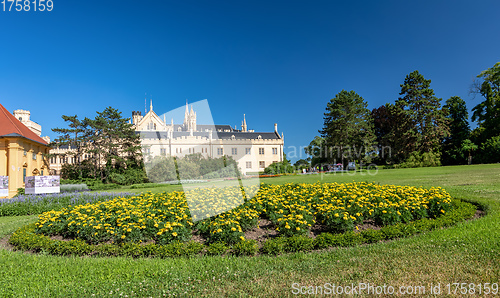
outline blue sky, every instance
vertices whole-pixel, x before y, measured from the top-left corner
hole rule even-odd
[[[191,102],[207,99],[216,124],[240,125],[245,113],[249,128],[258,131],[273,131],[275,122],[285,135],[285,154],[288,146],[306,146],[322,127],[324,110],[328,101],[343,89],[357,91],[368,103],[370,109],[396,100],[405,75],[417,69],[429,80],[437,96],[445,100],[455,94],[465,99],[470,109],[483,99],[469,95],[470,86],[476,75],[500,61],[500,24],[498,17],[500,2],[496,1],[158,1],[82,1],[54,0],[54,10],[50,12],[34,12],[0,11],[0,103],[9,110],[26,109],[31,111],[32,119],[42,125],[42,135],[57,136],[49,129],[64,126],[61,115],[77,115],[81,117],[94,117],[96,112],[112,105],[129,118],[133,110],[144,111],[145,93],[153,97],[154,110],[161,114],[183,105],[187,99]]]

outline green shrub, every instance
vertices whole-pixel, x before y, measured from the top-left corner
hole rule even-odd
[[[269,239],[263,244],[262,248],[262,252],[266,254],[276,255],[281,254],[285,252],[285,248],[287,244],[286,238],[284,237],[278,237],[276,238]]]
[[[226,253],[229,249],[229,248],[225,243],[221,242],[214,242],[209,245],[206,250],[208,255],[222,255]]]
[[[25,189],[23,188],[18,188],[17,191],[16,195],[13,197],[17,197],[25,194]]]
[[[340,236],[342,234],[333,234],[326,232],[322,233],[315,238],[314,241],[314,247],[318,249],[323,249],[336,246],[338,245]]]
[[[121,254],[121,247],[115,244],[101,244],[95,246],[94,253],[98,256],[108,257],[109,256],[117,256]]]
[[[286,241],[285,252],[292,252],[309,251],[313,249],[314,247],[314,239],[303,235],[296,235],[285,239],[287,240]]]
[[[370,229],[360,232],[362,238],[363,238],[365,243],[375,243],[385,239],[385,237],[383,233],[379,230]]]
[[[414,151],[410,155],[407,160],[399,165],[399,167],[404,168],[428,167],[432,167],[441,166],[441,157],[440,153],[428,152],[421,153],[421,152]]]
[[[258,251],[259,250],[258,245],[256,240],[243,240],[233,245],[233,253],[238,256],[244,255],[249,256],[255,255]]]
[[[390,226],[386,226],[381,228],[380,230],[382,234],[383,234],[385,239],[391,239],[403,236],[403,234],[399,226],[400,225],[394,225]]]
[[[363,237],[358,233],[356,233],[352,231],[341,234],[341,236],[339,240],[339,246],[343,247],[354,246],[358,245],[362,243],[363,243]]]
[[[120,255],[124,256],[137,257],[141,257],[143,254],[142,247],[140,244],[136,243],[123,243],[122,245],[121,243],[121,248]]]

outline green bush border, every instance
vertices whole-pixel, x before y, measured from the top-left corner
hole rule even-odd
[[[422,219],[405,224],[401,223],[384,227],[378,230],[371,229],[358,232],[351,231],[340,234],[322,233],[315,238],[299,235],[288,237],[279,237],[267,240],[259,250],[256,240],[244,240],[231,246],[224,243],[213,243],[207,246],[194,241],[184,242],[176,242],[165,245],[128,243],[120,244],[105,244],[91,245],[80,239],[66,241],[62,240],[54,240],[47,236],[35,234],[35,223],[22,227],[14,232],[8,241],[18,250],[38,252],[55,255],[94,256],[154,257],[160,258],[173,257],[188,257],[200,255],[224,255],[249,256],[256,255],[259,251],[263,254],[275,255],[293,252],[302,252],[325,249],[336,247],[347,247],[406,237],[450,226],[473,217],[476,212],[476,203],[453,198],[452,203],[454,207],[452,211],[435,219]],[[483,211],[487,206],[478,205]]]

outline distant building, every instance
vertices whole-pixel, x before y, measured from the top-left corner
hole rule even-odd
[[[13,115],[16,118],[38,136],[41,136],[42,126],[37,123],[30,120],[30,112],[31,111],[18,109],[19,110],[14,110]],[[48,143],[50,143],[50,138],[47,136],[43,136],[45,137],[40,137]]]
[[[24,187],[24,178],[28,176],[49,175],[49,163],[44,154],[48,154],[50,149],[48,142],[40,137],[41,131],[41,126],[29,120],[29,111],[16,110],[13,115],[9,112],[0,104],[0,176],[9,176],[9,197],[13,197],[17,193],[17,189]],[[29,126],[22,123],[27,123]]]
[[[206,157],[217,158],[225,155],[233,157],[238,163],[240,171],[244,174],[261,172],[272,163],[283,161],[283,151],[284,143],[283,132],[280,136],[275,123],[273,132],[256,132],[247,128],[245,114],[240,130],[227,125],[214,125],[198,124],[196,112],[186,104],[183,124],[174,124],[173,119],[168,124],[166,119],[161,119],[153,110],[153,106],[151,101],[150,109],[144,116],[138,111],[133,111],[131,121],[136,131],[140,135],[144,158],[146,162],[157,156],[169,156],[182,157],[190,154],[199,153]],[[78,162],[77,158],[68,154],[77,149],[70,146],[59,146],[51,149],[50,168],[53,174],[60,174],[63,164],[73,164]],[[82,159],[86,160],[89,154],[83,154]]]
[[[173,119],[168,124],[166,119],[162,119],[154,112],[152,102],[149,111],[143,117],[140,111],[132,111],[132,123],[141,137],[141,142],[144,152],[145,160],[159,155],[182,157],[189,154],[199,153],[206,157],[217,158],[225,155],[230,156],[237,161],[241,172],[245,174],[259,172],[272,163],[283,161],[283,154],[284,138],[278,132],[276,123],[272,132],[256,132],[252,130],[248,130],[246,120],[244,115],[240,131],[228,125],[210,125],[198,124],[196,112],[186,104],[183,124],[174,124]]]

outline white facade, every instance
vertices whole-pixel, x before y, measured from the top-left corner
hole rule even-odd
[[[261,172],[266,167],[275,162],[283,161],[283,148],[284,144],[283,135],[279,136],[276,123],[274,132],[256,132],[252,130],[248,130],[245,117],[240,131],[228,125],[198,125],[196,119],[196,112],[186,104],[184,121],[182,125],[174,124],[172,118],[170,123],[158,116],[153,110],[151,103],[149,112],[143,117],[139,111],[132,112],[132,123],[137,131],[141,136],[141,142],[146,161],[158,155],[182,157],[194,153],[199,153],[206,157],[217,158],[225,155],[230,156],[237,161],[240,171],[244,174]]]

